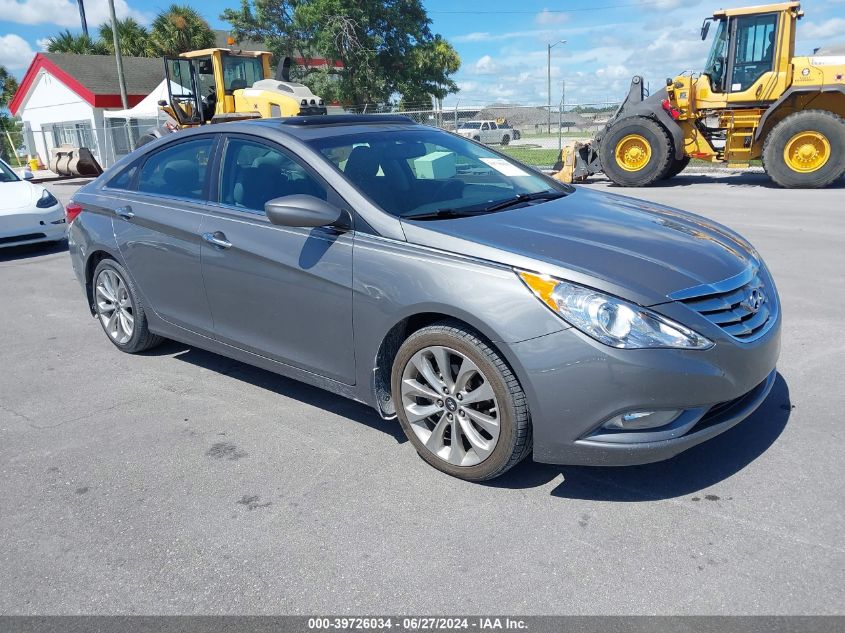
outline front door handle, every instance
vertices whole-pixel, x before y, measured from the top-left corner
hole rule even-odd
[[[221,232],[218,231],[213,233],[209,232],[202,234],[202,238],[207,242],[219,248],[223,249],[227,249],[231,247],[232,243],[226,240],[225,235]]]
[[[117,216],[127,220],[131,220],[135,215],[130,206],[125,206],[114,208],[114,212]]]

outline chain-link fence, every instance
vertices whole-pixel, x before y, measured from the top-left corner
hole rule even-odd
[[[511,105],[471,106],[459,105],[434,108],[429,107],[367,106],[343,108],[346,113],[369,114],[393,113],[408,116],[418,123],[460,132],[483,143],[520,146],[558,150],[568,139],[588,139],[603,127],[616,110],[617,104],[567,105],[565,109],[560,107]],[[64,144],[89,148],[102,167],[107,168],[136,148],[140,138],[162,125],[165,119],[143,119],[103,118],[103,126],[93,126],[91,120],[54,123],[42,123],[40,129],[32,129],[26,124],[24,131],[25,152],[33,157],[37,156],[45,167],[49,164],[52,149]]]

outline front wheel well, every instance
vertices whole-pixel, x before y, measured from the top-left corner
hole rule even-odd
[[[399,349],[406,339],[419,330],[434,324],[446,322],[450,325],[458,327],[473,333],[480,338],[495,351],[499,352],[494,343],[476,328],[464,321],[447,314],[434,312],[425,312],[412,315],[401,320],[392,327],[384,337],[377,353],[373,373],[373,382],[372,387],[378,406],[379,413],[385,418],[392,418],[396,416],[395,404],[392,399],[391,388],[391,374],[394,360]]]

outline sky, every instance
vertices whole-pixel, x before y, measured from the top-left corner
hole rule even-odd
[[[558,0],[423,0],[432,22],[432,30],[449,40],[462,58],[462,67],[455,77],[461,91],[445,99],[445,105],[482,105],[492,103],[542,104],[548,101],[547,78],[547,45],[566,39],[551,50],[552,102],[558,104],[565,84],[565,103],[571,105],[619,101],[627,92],[632,75],[640,74],[653,89],[662,85],[667,77],[702,68],[709,45],[699,39],[700,22],[718,8],[751,5],[755,0]],[[75,0],[0,0],[0,64],[21,78],[34,54],[43,48],[48,37],[63,29],[80,30],[78,9]],[[810,54],[816,47],[845,42],[845,0],[806,0],[801,4],[806,16],[800,21],[796,54]],[[170,0],[114,0],[119,18],[130,15],[147,25],[156,13],[170,4]],[[215,29],[229,26],[218,17],[224,8],[238,6],[241,0],[182,0],[198,9]],[[107,0],[85,0],[89,27],[108,20]]]

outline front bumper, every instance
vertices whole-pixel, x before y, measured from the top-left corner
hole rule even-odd
[[[753,413],[766,398],[776,380],[775,368],[780,349],[780,320],[780,315],[764,336],[750,344],[740,344],[726,336],[714,337],[716,345],[708,350],[645,349],[641,350],[621,350],[605,346],[590,339],[573,328],[511,345],[508,351],[509,359],[519,375],[529,401],[534,435],[534,460],[543,463],[616,466],[648,463],[667,459],[729,429]],[[614,416],[633,411],[677,409],[686,411],[679,420],[663,427],[642,432],[640,438],[633,437],[639,432],[622,433],[617,438],[601,429],[603,423]]]
[[[63,208],[60,204],[48,209],[36,209],[32,211],[16,213],[0,217],[0,248],[62,240],[66,236],[67,230]]]

